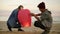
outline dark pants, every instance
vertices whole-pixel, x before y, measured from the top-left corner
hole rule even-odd
[[[42,23],[41,21],[35,21],[34,26],[37,27],[38,27],[44,30],[45,31],[41,34],[48,34],[50,32],[50,28],[49,27],[45,27]]]
[[[13,27],[14,28],[18,28],[18,31],[22,31],[21,26],[20,24],[16,24],[15,27]],[[8,24],[10,23],[7,23],[7,24],[9,31],[13,31],[12,30],[11,28],[13,28]]]

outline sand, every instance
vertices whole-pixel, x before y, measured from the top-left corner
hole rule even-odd
[[[22,27],[22,29],[25,31],[23,32],[20,31],[19,33],[16,28],[12,28],[13,31],[11,33],[8,29],[6,23],[6,21],[0,21],[0,34],[41,34],[43,30],[39,28],[33,26],[33,23],[31,27],[25,28]],[[51,30],[49,34],[60,34],[60,23],[53,23],[52,26]]]

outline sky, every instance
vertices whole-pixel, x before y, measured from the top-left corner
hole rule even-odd
[[[39,9],[37,7],[38,4],[42,2],[45,2],[46,8],[50,10],[51,11],[53,16],[57,16],[60,17],[59,12],[60,14],[60,0],[0,0],[0,21],[3,20],[7,20],[12,11],[18,7],[19,5],[23,5],[25,9],[26,8],[30,10],[31,10],[31,12],[35,13],[39,13]],[[60,19],[60,18],[59,17],[59,19]]]
[[[1,7],[0,10],[11,10],[18,7],[19,5],[23,5],[24,7],[29,9],[32,10],[36,10],[37,9],[37,5],[42,2],[45,2],[46,3],[46,7],[52,10],[54,10],[59,11],[60,5],[60,0],[0,0],[0,2],[1,6],[0,7]]]

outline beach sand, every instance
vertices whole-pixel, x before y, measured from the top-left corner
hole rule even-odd
[[[13,28],[11,29],[14,31],[10,32],[8,29],[6,23],[6,21],[0,21],[0,34],[40,34],[44,31],[41,29],[33,26],[33,23],[31,27],[25,28],[26,27],[22,28],[24,27],[21,28],[25,31],[23,32],[19,31],[21,32],[16,31],[19,29]],[[51,30],[49,34],[60,34],[60,23],[53,23],[52,26]]]

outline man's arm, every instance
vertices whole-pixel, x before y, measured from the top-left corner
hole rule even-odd
[[[35,14],[34,17],[39,21],[40,21],[39,16],[38,18]]]
[[[40,14],[36,14],[36,16],[40,16],[42,14],[38,13]]]
[[[41,15],[39,14],[37,14],[31,13],[31,16],[33,16],[39,21],[40,21],[39,17],[36,17]]]
[[[40,13],[38,14],[31,13],[31,16],[35,16],[34,15],[38,16],[42,15]]]
[[[36,15],[34,13],[30,13],[32,17],[33,16]]]

